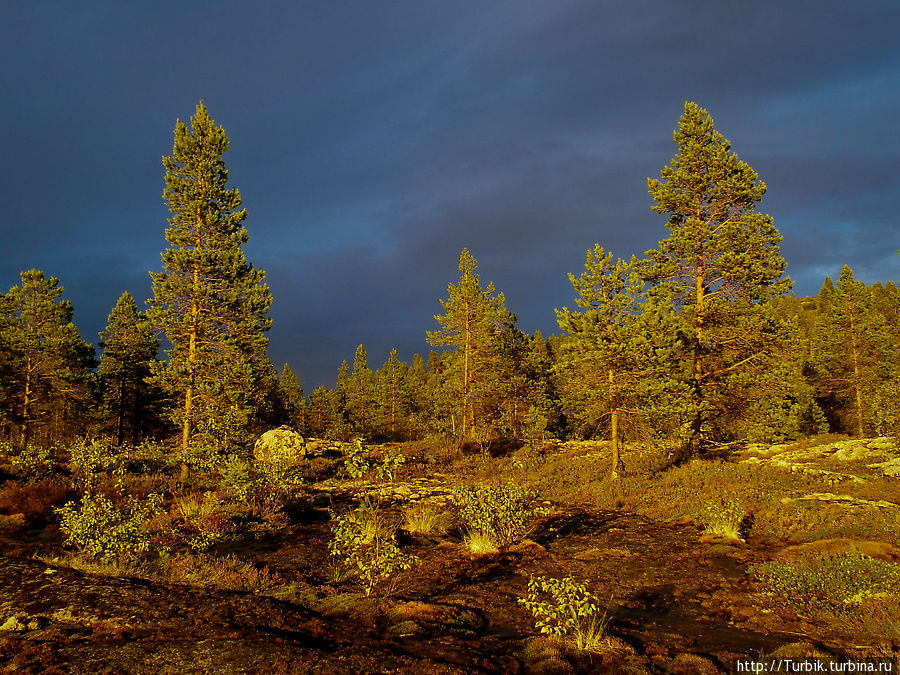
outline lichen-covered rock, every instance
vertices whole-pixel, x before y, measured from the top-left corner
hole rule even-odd
[[[254,446],[254,461],[269,463],[295,462],[304,459],[307,453],[305,440],[303,436],[287,427],[283,426],[263,433],[257,440]]]

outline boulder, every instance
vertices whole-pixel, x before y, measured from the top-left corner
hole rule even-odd
[[[264,432],[256,441],[253,452],[255,461],[260,462],[295,462],[305,458],[307,453],[305,440],[300,434],[285,426]]]

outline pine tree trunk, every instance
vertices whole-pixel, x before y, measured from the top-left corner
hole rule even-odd
[[[122,374],[120,388],[120,395],[118,407],[117,441],[117,445],[121,446],[123,442],[124,434],[125,401],[126,381],[124,374]]]
[[[32,389],[31,382],[31,362],[30,355],[27,354],[25,368],[25,386],[23,402],[22,427],[21,434],[21,449],[26,450],[30,439],[30,420],[29,420]]]
[[[612,457],[610,478],[616,481],[619,477],[618,470],[620,455],[619,451],[618,428],[619,412],[616,401],[615,392],[615,372],[611,365],[608,369],[608,389],[609,403],[611,414],[611,449]]]
[[[859,357],[859,349],[853,315],[851,310],[850,319],[851,351],[854,371],[854,382],[856,406],[857,418],[857,433],[859,438],[864,437],[863,424],[863,409],[861,379]]]
[[[703,441],[702,434],[704,418],[702,409],[703,399],[703,349],[705,309],[704,305],[705,297],[704,290],[705,276],[704,269],[701,263],[700,269],[695,278],[695,338],[692,379],[694,403],[696,407],[695,416],[691,426],[691,435],[685,454],[681,459],[686,460],[699,453],[703,450]]]

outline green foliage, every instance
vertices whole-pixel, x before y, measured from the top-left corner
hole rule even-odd
[[[708,503],[698,510],[697,517],[704,527],[705,531],[731,539],[742,539],[741,529],[746,513],[744,506],[738,501],[727,499],[720,499]]]
[[[160,345],[145,315],[139,311],[133,297],[126,291],[119,299],[109,316],[107,329],[100,333],[100,345],[103,350],[98,369],[104,405],[104,416],[108,426],[115,430],[117,444],[121,445],[127,440],[133,445],[154,426],[155,407],[160,397],[160,391],[147,381],[152,372]]]
[[[177,400],[172,413],[173,422],[182,428],[182,451],[187,454],[190,445],[199,444],[198,452],[207,451],[220,460],[245,440],[248,422],[259,412],[274,386],[274,370],[266,355],[267,341],[264,334],[272,324],[267,315],[272,301],[263,273],[249,264],[242,249],[249,237],[242,224],[247,215],[237,189],[227,187],[228,173],[222,155],[230,148],[226,131],[214,122],[201,101],[189,127],[179,120],[176,124],[173,154],[162,159],[167,172],[164,196],[172,213],[165,236],[171,247],[162,253],[163,272],[152,273],[154,294],[148,314],[154,328],[163,331],[171,346],[168,362],[155,369],[155,381]],[[216,433],[209,433],[210,420],[216,420]]]
[[[774,226],[772,218],[754,210],[767,189],[754,170],[731,151],[729,142],[714,129],[712,117],[696,104],[688,102],[673,137],[679,149],[669,165],[663,168],[659,179],[648,179],[648,189],[656,204],[651,209],[668,217],[669,238],[659,242],[658,250],[647,251],[649,262],[644,274],[656,296],[667,301],[679,312],[680,326],[676,334],[688,363],[681,376],[692,388],[693,417],[689,444],[683,450],[689,455],[728,435],[718,418],[725,414],[733,416],[755,399],[733,383],[733,378],[749,372],[764,372],[779,343],[784,340],[784,326],[766,311],[766,302],[790,290],[791,280],[782,276],[786,265],[777,248],[782,238]]]
[[[493,283],[482,289],[477,269],[477,262],[467,249],[462,250],[459,262],[460,279],[458,285],[448,285],[448,299],[440,302],[446,314],[434,316],[441,329],[427,332],[429,343],[434,346],[449,346],[455,348],[447,364],[446,381],[446,393],[452,396],[450,403],[451,427],[455,435],[463,438],[494,437],[499,429],[499,413],[496,404],[500,384],[497,369],[499,360],[500,334],[505,328],[514,326],[515,318],[506,308],[503,293],[495,293]]]
[[[230,519],[231,514],[226,502],[221,496],[208,490],[201,495],[195,494],[176,496],[173,502],[171,513],[173,517],[173,534],[195,551],[203,551],[215,544],[225,541],[229,538],[234,529]]]
[[[570,577],[559,579],[539,576],[529,578],[526,598],[521,598],[517,601],[524,605],[534,616],[537,630],[544,634],[574,638],[577,648],[588,650],[598,647],[606,637],[605,632],[609,619],[605,610],[601,615],[599,601],[584,585],[575,581]]]
[[[549,422],[548,416],[540,406],[530,405],[523,421],[523,433],[530,447],[535,447],[538,443],[546,440],[546,433]]]
[[[12,287],[7,294],[0,294],[0,420],[16,432],[16,446],[23,449],[33,442],[49,446],[57,442],[65,442],[80,431],[90,399],[88,372],[95,364],[93,347],[82,340],[74,323],[72,303],[62,299],[63,288],[55,277],[47,277],[39,269],[21,272],[21,285]]]
[[[362,439],[358,437],[353,439],[347,452],[347,456],[345,460],[344,468],[347,474],[352,478],[360,478],[370,471],[371,466],[368,458],[366,454],[366,449]]]
[[[81,439],[69,447],[70,457],[69,466],[73,476],[84,485],[90,485],[97,474],[103,474],[124,475],[129,455],[127,450],[101,441],[93,440],[91,442]]]
[[[470,532],[488,540],[496,546],[505,546],[519,541],[525,534],[526,524],[531,512],[530,503],[536,497],[536,493],[513,484],[502,485],[481,485],[473,486],[454,486],[453,492],[460,511],[461,518]]]
[[[218,470],[223,487],[234,495],[237,501],[267,517],[275,515],[284,503],[303,483],[300,467],[294,462],[283,461],[265,462],[250,462],[236,454],[231,454],[218,464]]]
[[[328,547],[329,553],[345,571],[359,578],[365,589],[366,595],[370,596],[378,583],[394,577],[401,572],[409,569],[418,561],[417,557],[403,553],[397,546],[394,540],[394,528],[387,528],[380,514],[370,503],[364,503],[360,508],[335,518],[332,527],[332,538]]]
[[[867,557],[856,549],[843,555],[823,558],[815,558],[796,563],[773,561],[750,567],[749,571],[765,581],[777,597],[792,599],[802,605],[816,606],[839,610],[848,606],[856,605],[870,598],[878,596],[895,597],[900,593],[900,565]]]
[[[89,556],[109,560],[117,558],[132,558],[149,549],[149,539],[146,527],[148,522],[158,514],[163,500],[161,495],[151,494],[143,500],[129,495],[123,508],[117,508],[105,495],[84,493],[80,503],[70,502],[55,510],[61,519],[60,528],[66,538],[66,544]]]
[[[285,364],[278,386],[279,398],[284,411],[284,415],[289,426],[300,434],[306,434],[308,430],[308,407],[304,393],[299,381],[288,364]]]
[[[21,474],[26,477],[33,477],[35,478],[48,475],[52,472],[54,465],[54,452],[52,448],[41,445],[28,445],[18,454],[10,456],[10,460],[14,468]]]
[[[381,462],[377,468],[379,478],[382,480],[393,482],[399,469],[407,460],[400,447],[391,446],[386,449]]]
[[[870,433],[889,433],[900,429],[892,416],[899,408],[892,394],[897,391],[900,380],[900,354],[897,347],[897,337],[881,312],[877,311],[872,289],[854,279],[852,270],[845,265],[835,286],[827,279],[817,299],[818,309],[810,342],[811,352],[810,363],[820,396],[825,400],[835,429],[862,437]]]

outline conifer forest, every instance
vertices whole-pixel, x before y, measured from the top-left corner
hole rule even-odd
[[[369,353],[366,334],[334,371],[334,384],[305,390],[290,363],[271,363],[268,350],[273,298],[265,274],[245,254],[254,223],[225,161],[232,140],[201,101],[188,121],[177,120],[171,152],[163,157],[166,243],[147,299],[121,293],[97,342],[74,324],[75,310],[53,270],[25,270],[0,301],[0,656],[9,672],[475,672],[726,673],[742,659],[895,664],[900,647],[900,296],[895,279],[866,284],[846,265],[813,296],[795,296],[776,221],[765,210],[766,182],[732,148],[705,109],[689,101],[675,124],[671,157],[647,183],[649,208],[659,217],[659,242],[641,256],[620,257],[600,241],[584,254],[584,267],[568,272],[570,295],[559,298],[554,335],[520,330],[514,308],[467,247],[423,331],[422,354]]]

